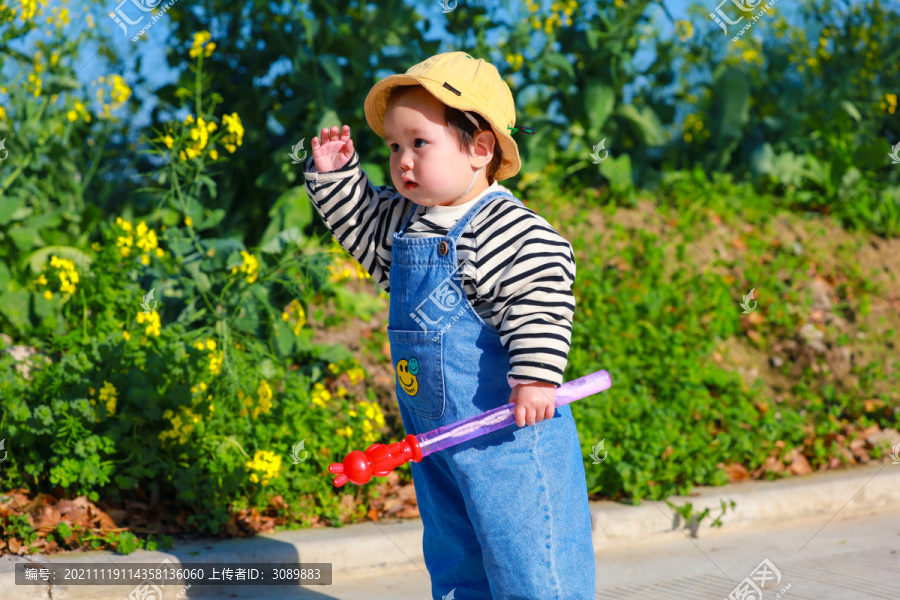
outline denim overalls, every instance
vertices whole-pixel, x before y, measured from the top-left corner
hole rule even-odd
[[[570,406],[556,407],[553,418],[526,427],[511,426],[430,455],[410,465],[424,528],[423,555],[431,578],[433,600],[440,600],[454,589],[457,600],[593,600],[595,593],[595,568],[583,457]],[[483,321],[466,298],[458,270],[456,242],[469,223],[490,201],[510,194],[494,191],[476,202],[444,237],[403,238],[415,210],[392,239],[389,333],[391,356],[397,376],[396,392],[406,433],[418,434],[471,417],[508,402],[511,390],[507,382],[510,361],[497,330]]]

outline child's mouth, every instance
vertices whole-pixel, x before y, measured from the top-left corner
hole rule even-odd
[[[406,189],[411,190],[418,188],[418,184],[414,182],[407,182],[403,185]]]

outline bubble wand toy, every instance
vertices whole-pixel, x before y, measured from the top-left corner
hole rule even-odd
[[[333,484],[339,488],[349,481],[358,485],[367,484],[373,476],[385,478],[393,469],[410,461],[419,462],[428,455],[508,426],[515,422],[515,403],[507,403],[476,416],[417,435],[409,434],[403,441],[390,444],[373,444],[364,452],[357,450],[351,451],[342,463],[332,463],[327,471],[336,475]],[[559,407],[611,388],[611,378],[607,371],[601,370],[563,384],[556,391],[555,406]]]

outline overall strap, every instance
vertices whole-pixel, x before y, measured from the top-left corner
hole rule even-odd
[[[446,237],[452,240],[454,245],[465,230],[468,225],[485,205],[494,199],[506,196],[518,201],[514,196],[503,191],[499,190],[488,194],[475,203],[475,205],[467,211],[463,217],[462,216],[448,233]]]
[[[395,234],[400,237],[401,237],[405,234],[406,230],[412,219],[418,209],[419,205],[413,204],[413,209],[410,214],[406,221],[399,231]]]

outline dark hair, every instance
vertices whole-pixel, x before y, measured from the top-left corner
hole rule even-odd
[[[461,151],[465,152],[472,147],[476,129],[474,124],[459,110],[444,104],[444,119],[451,134]],[[488,184],[492,185],[495,181],[494,177],[501,165],[503,155],[499,143],[497,134],[484,117],[473,111],[467,111],[478,121],[480,131],[492,131],[495,138],[495,142],[493,150],[493,157],[487,168],[486,173]],[[411,92],[413,88],[422,86],[411,86],[400,86],[392,88],[386,105],[389,109],[396,101]]]

